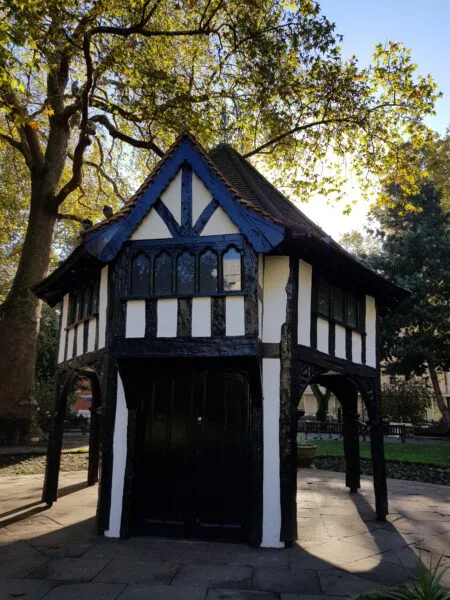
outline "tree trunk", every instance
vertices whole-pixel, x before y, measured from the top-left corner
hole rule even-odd
[[[443,396],[440,386],[437,372],[437,368],[432,359],[427,360],[431,380],[433,388],[435,400],[442,415],[442,418],[445,423],[449,424],[450,420],[449,409],[446,405]]]
[[[318,384],[310,384],[311,389],[316,399],[318,405],[318,409],[316,413],[316,419],[321,422],[325,421],[328,413],[329,400],[331,395],[331,391],[327,388],[324,395],[319,388]]]
[[[32,185],[29,221],[18,269],[10,292],[5,302],[0,308],[0,437],[6,438],[7,443],[29,442],[40,430],[37,424],[37,406],[34,396],[34,385],[37,339],[40,319],[41,303],[28,288],[45,276],[49,266],[54,228],[56,220],[56,212],[48,209],[48,194],[43,193],[36,178]]]

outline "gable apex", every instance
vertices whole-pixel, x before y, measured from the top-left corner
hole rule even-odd
[[[84,233],[84,244],[87,251],[103,261],[108,262],[115,257],[125,242],[129,240],[144,218],[154,209],[167,225],[173,237],[182,237],[199,235],[216,208],[220,207],[228,219],[248,240],[256,252],[268,252],[284,239],[284,228],[269,215],[254,207],[246,200],[240,197],[217,169],[194,137],[187,133],[183,133],[159,163],[146,181],[118,213]],[[211,200],[204,208],[199,214],[198,208],[193,212],[192,197],[193,183],[194,177],[198,179],[210,195]],[[181,206],[178,211],[176,198],[168,189],[178,176],[181,170]],[[195,224],[192,217],[197,217]],[[163,201],[166,192],[166,202]]]

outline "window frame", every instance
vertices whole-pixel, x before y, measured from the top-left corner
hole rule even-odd
[[[146,242],[134,243],[130,246],[129,259],[129,275],[124,300],[135,300],[202,297],[230,296],[234,295],[241,296],[247,295],[246,287],[245,266],[244,256],[246,251],[243,242],[233,240],[212,243],[205,239],[205,243],[189,244],[158,244]],[[223,280],[223,256],[231,248],[240,253],[240,274],[241,278],[239,290],[225,290]],[[149,261],[150,283],[147,294],[132,294],[132,271],[134,258],[140,254],[145,254]],[[211,251],[216,256],[217,264],[217,291],[202,291],[200,287],[200,257]],[[194,257],[194,292],[178,292],[178,263],[180,256],[186,252]],[[155,262],[162,254],[170,255],[172,268],[171,289],[169,293],[155,293],[155,287],[156,267]]]
[[[321,318],[350,330],[364,333],[365,329],[365,325],[362,321],[364,297],[362,295],[350,290],[344,286],[339,285],[322,275],[313,277],[312,304],[312,317]],[[321,281],[327,283],[329,290],[329,302],[328,315],[323,311],[319,309],[319,284]],[[335,290],[339,290],[343,295],[343,307],[344,317],[342,320],[335,317],[334,301],[336,294]],[[351,297],[355,298],[356,304],[356,326],[349,324],[348,313],[348,304]]]
[[[81,287],[69,293],[69,302],[67,322],[67,329],[98,316],[99,308],[99,279],[94,279]],[[88,294],[88,310],[85,309],[85,301],[87,292]]]

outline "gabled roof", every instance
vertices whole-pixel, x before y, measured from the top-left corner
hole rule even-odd
[[[111,261],[148,213],[183,165],[187,163],[209,191],[213,198],[245,236],[256,252],[268,252],[279,244],[284,238],[285,231],[280,221],[262,208],[255,206],[236,191],[218,170],[199,144],[189,133],[183,133],[176,141],[145,182],[120,211],[100,224],[84,232],[84,244],[87,251],[102,261]]]
[[[256,251],[266,253],[271,251],[302,256],[306,260],[343,274],[345,279],[356,282],[369,293],[395,303],[408,293],[389,282],[347,252],[303,213],[277,189],[248,161],[228,144],[220,144],[207,154],[194,137],[188,133],[183,133],[174,143],[139,189],[117,213],[84,232],[82,243],[67,260],[47,278],[32,288],[40,297],[48,297],[50,288],[61,288],[61,279],[67,279],[69,273],[82,272],[86,261],[90,270],[94,264],[100,265],[113,260],[122,246],[126,242],[183,164],[188,162],[219,204],[247,238]],[[52,291],[52,302],[60,292]]]

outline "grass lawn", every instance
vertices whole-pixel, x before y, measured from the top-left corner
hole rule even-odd
[[[430,444],[420,442],[416,443],[397,443],[385,442],[385,454],[386,460],[392,460],[423,464],[434,465],[443,468],[450,468],[450,442],[442,442]],[[343,444],[341,440],[321,440],[307,439],[313,444],[318,446],[317,451],[317,456],[343,456]],[[360,456],[364,458],[371,458],[370,443],[360,441]]]

